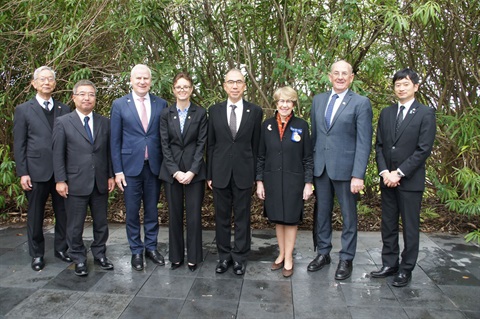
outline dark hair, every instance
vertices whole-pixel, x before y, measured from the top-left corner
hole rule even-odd
[[[420,80],[418,75],[416,72],[409,68],[405,68],[405,69],[398,71],[394,74],[393,81],[393,85],[395,85],[395,82],[399,80],[401,80],[407,78],[411,80],[413,84],[418,84]]]
[[[191,76],[190,76],[188,72],[180,72],[174,77],[173,82],[173,87],[179,79],[183,78],[188,81],[189,81],[191,85],[193,85],[193,81]]]
[[[78,87],[83,86],[89,86],[93,87],[93,88],[96,94],[97,89],[93,82],[92,82],[88,80],[80,80],[74,85],[73,90],[73,94],[77,94]]]

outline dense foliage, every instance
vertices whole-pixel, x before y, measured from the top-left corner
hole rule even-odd
[[[3,128],[0,132],[0,205],[3,211],[24,208],[25,202],[13,172],[12,151],[12,120],[14,107],[34,95],[30,84],[32,71],[40,65],[51,65],[57,72],[57,98],[65,102],[70,101],[70,92],[76,80],[88,78],[99,86],[98,112],[108,114],[112,100],[128,92],[129,69],[137,63],[147,63],[154,72],[153,92],[172,101],[171,80],[179,70],[189,71],[195,78],[194,102],[205,107],[225,98],[221,85],[226,69],[240,67],[248,77],[247,99],[262,106],[267,116],[272,114],[272,94],[277,87],[288,84],[299,90],[300,102],[296,113],[307,119],[313,95],[329,88],[327,73],[331,63],[338,59],[346,59],[353,65],[356,76],[352,89],[371,98],[374,109],[374,126],[380,110],[393,100],[391,78],[395,70],[408,66],[418,71],[423,79],[418,98],[437,109],[438,132],[434,152],[429,162],[428,181],[428,196],[439,196],[449,209],[468,215],[480,215],[480,168],[478,163],[480,127],[480,59],[480,0],[395,1],[391,0],[333,0],[320,2],[307,0],[217,0],[190,1],[186,0],[105,0],[85,1],[63,0],[11,0],[0,3],[0,84],[0,120]],[[366,201],[378,196],[378,179],[373,158],[368,168],[367,188],[363,197]],[[480,241],[480,231],[476,228],[467,239]]]

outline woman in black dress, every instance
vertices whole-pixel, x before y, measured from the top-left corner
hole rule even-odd
[[[312,195],[313,167],[312,148],[308,123],[302,119],[294,117],[293,110],[297,103],[297,93],[293,88],[286,86],[276,90],[274,98],[277,109],[275,116],[265,121],[262,126],[256,174],[257,188],[257,196],[264,201],[264,210],[266,215],[271,222],[276,224],[275,228],[279,249],[279,255],[271,266],[271,270],[277,270],[283,268],[282,275],[289,278],[293,273],[293,253],[297,232],[297,225],[302,221],[304,202]]]

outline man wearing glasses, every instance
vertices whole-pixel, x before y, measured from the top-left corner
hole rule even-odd
[[[332,65],[329,75],[329,79],[332,85],[332,90],[315,96],[313,102],[311,110],[312,142],[314,149],[314,181],[316,200],[314,238],[317,254],[315,258],[308,266],[308,271],[317,271],[331,262],[330,253],[332,246],[332,215],[335,194],[338,200],[343,220],[343,226],[341,238],[342,247],[339,254],[340,258],[335,275],[335,279],[344,280],[351,276],[357,241],[357,210],[356,203],[359,192],[363,190],[365,173],[371,148],[372,134],[372,109],[369,99],[352,92],[349,88],[354,78],[352,66],[345,61],[338,61]]]
[[[219,261],[216,267],[216,273],[225,273],[233,263],[234,274],[241,275],[245,274],[246,259],[249,252],[251,243],[250,228],[250,210],[252,191],[255,176],[256,158],[258,149],[262,116],[262,109],[258,106],[243,100],[243,94],[246,88],[245,79],[239,69],[232,69],[226,75],[223,87],[228,97],[226,101],[214,105],[209,108],[209,117],[207,151],[207,182],[213,193],[216,218],[216,239]],[[232,210],[233,208],[235,234],[233,248],[231,244],[231,220]]]
[[[41,271],[45,265],[44,257],[45,245],[43,230],[44,211],[47,198],[51,193],[53,210],[55,214],[55,226],[54,255],[63,261],[68,262],[72,261],[67,253],[66,230],[66,216],[64,200],[56,191],[53,173],[52,148],[52,131],[55,118],[70,112],[70,107],[52,98],[52,94],[56,86],[55,73],[49,66],[42,66],[35,70],[31,84],[37,91],[37,96],[15,108],[13,133],[14,137],[14,154],[17,174],[20,178],[21,187],[25,192],[28,201],[27,220],[27,228],[29,253],[32,258],[31,266],[34,271]]]
[[[131,71],[130,81],[132,88],[132,92],[114,101],[111,110],[111,146],[112,160],[116,183],[120,190],[124,192],[124,199],[126,207],[126,231],[132,255],[131,265],[134,270],[141,271],[145,268],[143,254],[157,265],[164,265],[164,258],[157,249],[157,239],[159,227],[157,206],[159,198],[161,183],[158,177],[163,157],[161,149],[160,132],[159,128],[161,111],[168,105],[166,101],[149,93],[152,81],[151,70],[146,65],[138,64]],[[144,239],[141,238],[140,208],[142,201],[144,210]]]

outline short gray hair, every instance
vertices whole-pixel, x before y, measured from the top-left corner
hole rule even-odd
[[[50,71],[53,75],[54,80],[56,76],[56,75],[54,70],[48,66],[41,66],[34,71],[33,78],[35,81],[38,77],[40,72],[45,71],[43,70],[47,70]]]
[[[131,71],[131,76],[132,78],[135,72],[136,71],[141,68],[144,68],[148,70],[150,77],[150,78],[152,77],[152,73],[150,68],[147,65],[143,64],[138,64],[134,66]]]
[[[78,87],[83,86],[90,86],[94,88],[95,94],[97,91],[97,89],[93,82],[92,82],[88,80],[80,80],[74,85],[73,90],[73,94],[77,94]]]

